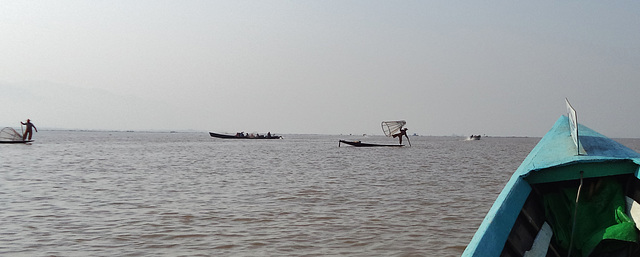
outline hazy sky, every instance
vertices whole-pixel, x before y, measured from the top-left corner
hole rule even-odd
[[[0,1],[0,126],[19,128],[19,121],[29,118],[40,128],[140,130],[187,130],[230,132],[349,134],[381,134],[380,121],[405,119],[410,132],[425,135],[480,134],[510,136],[542,136],[565,111],[564,97],[568,98],[577,110],[579,122],[606,135],[614,137],[640,137],[640,2],[634,1],[264,1],[188,1],[114,1],[8,1]]]

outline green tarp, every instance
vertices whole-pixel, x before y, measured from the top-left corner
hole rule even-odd
[[[586,182],[582,187],[577,213],[576,226],[573,237],[573,244],[572,257],[577,256],[586,257],[593,253],[597,255],[598,253],[614,251],[626,247],[630,244],[636,244],[638,237],[634,223],[625,213],[625,200],[622,188],[618,181],[608,178],[603,178]],[[545,207],[545,213],[550,224],[553,229],[556,244],[568,252],[570,244],[575,206],[575,201],[578,187],[561,188],[555,192],[548,193],[543,196]]]

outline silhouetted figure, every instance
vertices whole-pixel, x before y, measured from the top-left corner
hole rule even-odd
[[[408,138],[407,133],[406,135],[407,128],[402,128],[399,133],[393,135],[392,134],[393,138],[399,137],[399,143],[401,146],[402,142],[402,136],[404,136]]]
[[[33,132],[32,133],[32,129],[35,129],[36,132],[38,132],[37,129],[34,124],[30,122],[30,119],[27,119],[27,123],[25,123],[21,122],[22,125],[26,125],[26,130],[24,134],[23,135],[23,141],[26,141],[27,139],[27,134],[28,136],[28,140],[31,140]]]

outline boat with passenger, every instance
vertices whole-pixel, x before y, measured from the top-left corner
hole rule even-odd
[[[283,137],[281,136],[272,135],[269,131],[266,135],[261,135],[257,133],[256,134],[250,133],[239,132],[234,135],[225,134],[221,134],[212,132],[209,132],[210,136],[215,138],[228,139],[280,139]]]
[[[481,135],[471,135],[466,139],[469,140],[479,140],[481,139]]]
[[[406,121],[402,120],[395,121],[382,121],[381,125],[383,131],[387,137],[399,138],[399,144],[386,144],[366,143],[359,141],[355,141],[339,140],[339,148],[342,143],[356,147],[403,147],[402,140],[404,136],[411,147],[411,144],[409,138],[406,133],[406,128],[403,129],[403,126],[406,125]]]

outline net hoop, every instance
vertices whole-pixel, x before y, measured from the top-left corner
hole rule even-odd
[[[384,121],[381,123],[382,129],[384,133],[387,137],[391,137],[395,134],[400,131],[401,128],[405,125],[406,125],[406,121],[402,120],[398,120],[400,121]]]

